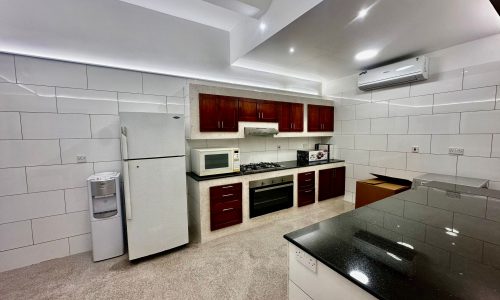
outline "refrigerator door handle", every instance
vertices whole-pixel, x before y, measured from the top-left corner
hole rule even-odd
[[[128,153],[127,134],[127,128],[124,126],[122,126],[121,129],[121,140],[122,156],[123,160],[129,159],[128,158]]]
[[[127,220],[132,220],[132,211],[130,195],[130,190],[129,173],[129,169],[128,167],[129,163],[125,161],[124,163],[123,161],[123,167],[124,193],[125,211]]]

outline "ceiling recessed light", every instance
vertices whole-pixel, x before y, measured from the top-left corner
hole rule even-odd
[[[265,31],[267,27],[266,23],[262,22],[259,24],[259,28],[261,31]]]
[[[290,47],[289,49],[289,53],[293,54],[295,51],[294,47]]]
[[[364,9],[361,9],[358,13],[358,18],[363,18],[367,15],[368,11],[368,8]]]
[[[371,49],[369,50],[365,50],[360,52],[355,55],[355,59],[358,60],[365,60],[373,58],[373,57],[377,56],[378,52],[378,50]]]

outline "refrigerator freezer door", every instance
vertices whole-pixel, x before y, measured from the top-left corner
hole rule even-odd
[[[146,113],[120,113],[120,120],[122,128],[122,146],[124,154],[124,159],[137,159],[161,157],[178,156],[185,155],[185,140],[184,115],[172,114]]]
[[[127,215],[127,229],[129,256],[129,260],[135,259],[164,251],[188,243],[188,232],[187,199],[185,172],[185,157],[180,157],[168,158],[128,161],[128,177],[123,180],[128,180],[130,193],[130,211],[126,211],[132,216]]]

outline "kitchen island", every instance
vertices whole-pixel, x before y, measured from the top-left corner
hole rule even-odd
[[[431,182],[423,186],[415,186],[410,190],[290,233],[284,236],[289,243],[289,299],[496,299],[500,299],[500,192],[482,188],[473,188],[449,184],[436,184]]]

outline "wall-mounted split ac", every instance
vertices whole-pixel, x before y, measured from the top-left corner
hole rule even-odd
[[[359,74],[358,79],[358,88],[362,90],[371,90],[396,85],[409,83],[428,79],[428,58],[425,56],[417,56],[419,57],[412,58],[388,65],[364,71]]]

